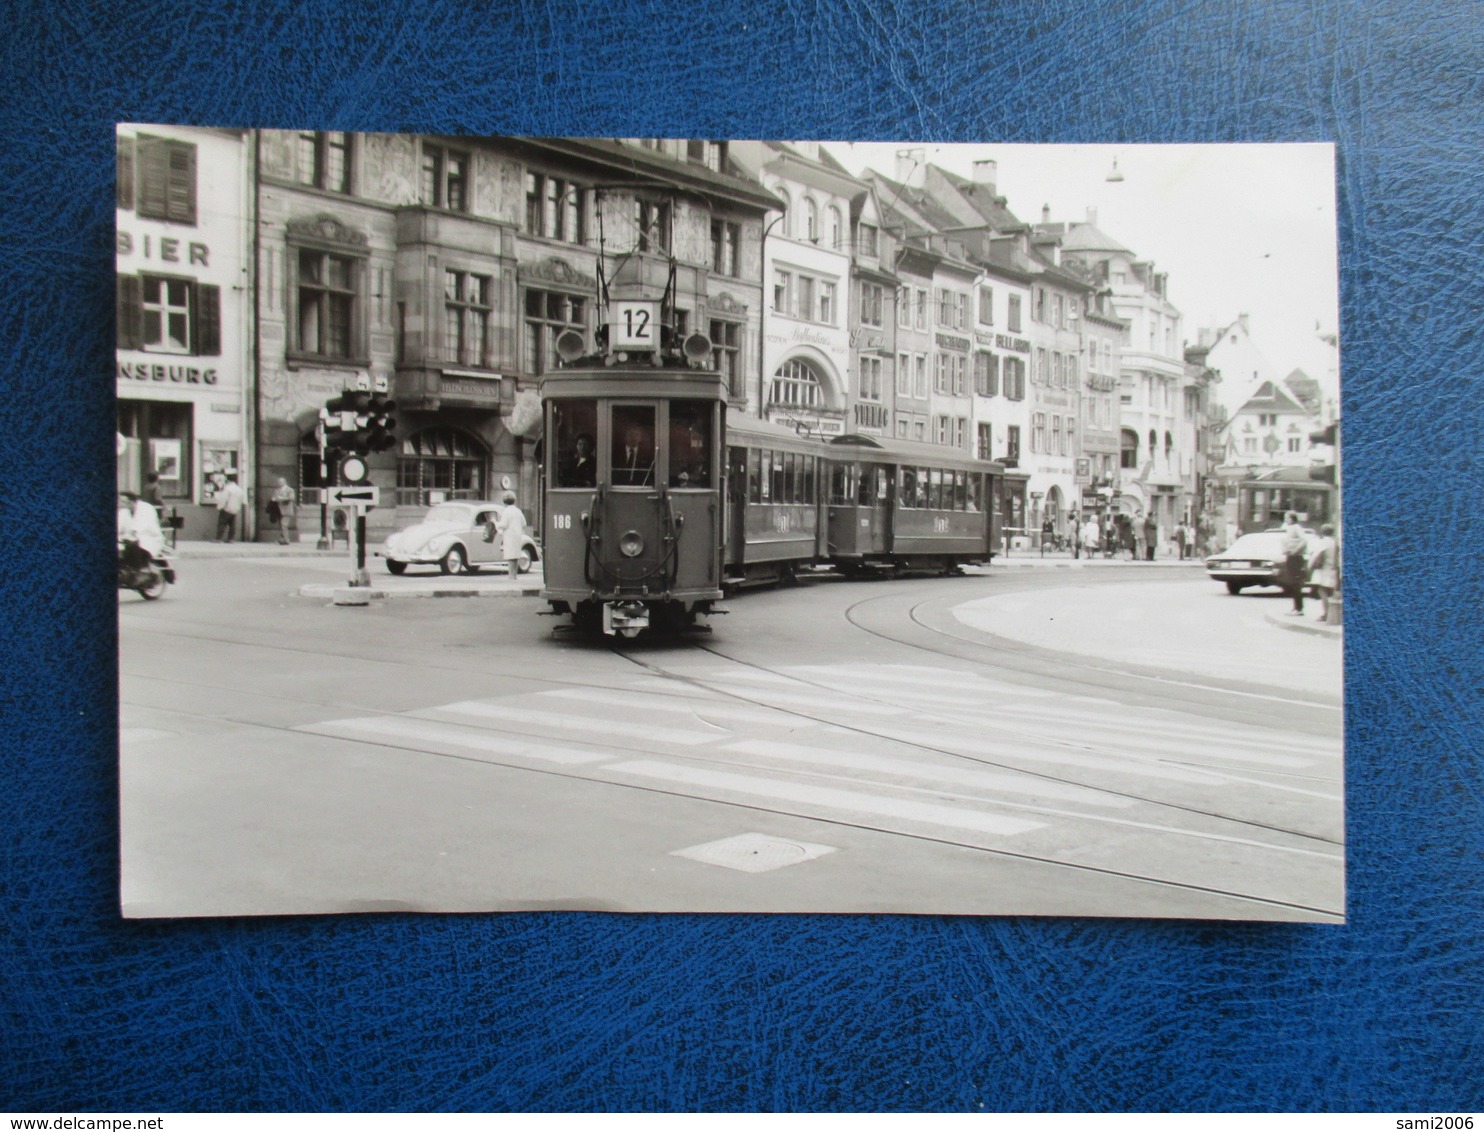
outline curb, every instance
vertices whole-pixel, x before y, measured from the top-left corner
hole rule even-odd
[[[414,598],[501,598],[540,597],[541,586],[526,586],[518,588],[426,587],[392,589],[383,587],[351,587],[345,584],[333,585],[316,583],[301,586],[297,592],[299,596],[331,600],[338,604],[352,604],[334,599],[353,588],[357,588],[371,600]]]
[[[1265,618],[1269,623],[1286,630],[1335,639],[1343,638],[1343,626],[1311,622],[1306,619],[1291,618],[1285,613],[1266,613]]]

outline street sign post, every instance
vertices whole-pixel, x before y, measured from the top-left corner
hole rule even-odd
[[[326,501],[329,505],[355,505],[359,508],[373,508],[379,505],[379,487],[375,485],[348,485],[324,489]]]

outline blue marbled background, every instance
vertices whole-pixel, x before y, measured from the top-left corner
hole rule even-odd
[[[383,4],[230,0],[193,4],[21,0],[8,4],[3,66],[0,226],[0,521],[3,797],[0,843],[0,1110],[433,1109],[1375,1109],[1443,1112],[1484,1107],[1480,727],[1481,144],[1484,140],[1484,12],[1476,4],[1178,0],[1133,5],[844,2],[700,4],[653,1]],[[1340,149],[1347,497],[1349,925],[1342,927],[884,917],[526,915],[124,923],[116,917],[115,606],[107,549],[88,536],[112,522],[112,135],[114,120],[548,134],[1036,141],[1336,141]]]

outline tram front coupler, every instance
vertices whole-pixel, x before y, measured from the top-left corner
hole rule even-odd
[[[641,601],[613,601],[604,604],[602,610],[602,627],[605,635],[632,638],[650,626],[650,609]]]

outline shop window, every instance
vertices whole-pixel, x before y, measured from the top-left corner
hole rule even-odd
[[[118,404],[118,432],[124,439],[124,451],[119,458],[120,487],[138,491],[150,473],[157,475],[162,499],[178,501],[190,500],[192,486],[193,406],[185,402],[161,402],[137,400],[120,400]]]
[[[194,144],[139,134],[135,142],[135,167],[137,182],[135,198],[137,214],[141,217],[195,226],[197,219],[197,152]]]
[[[475,438],[461,430],[446,426],[423,429],[404,438],[399,449],[397,467],[397,504],[405,506],[429,506],[452,499],[483,499],[489,459],[488,449]]]
[[[469,152],[436,144],[424,142],[422,148],[421,185],[421,203],[427,206],[462,212],[469,209],[468,189],[471,158]]]
[[[183,278],[147,275],[135,276],[117,276],[117,346],[121,349],[138,349],[153,352],[203,356],[219,356],[221,351],[221,308],[219,287]]]
[[[343,132],[300,132],[295,139],[295,178],[299,183],[328,191],[345,194],[351,191],[350,173],[351,135]]]

